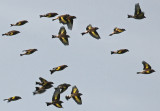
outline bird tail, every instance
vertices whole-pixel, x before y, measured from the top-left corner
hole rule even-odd
[[[41,83],[40,82],[36,82],[36,85],[41,85]]]
[[[9,99],[7,99],[2,100],[5,101]]]
[[[10,27],[14,26],[14,24],[10,24],[11,26]]]
[[[108,36],[112,36],[114,34],[112,33]]]
[[[128,18],[133,18],[133,16],[132,15],[128,15]]]
[[[56,20],[56,18],[54,19],[52,19],[52,21]]]
[[[7,34],[2,34],[2,36],[6,35]]]
[[[55,71],[56,70],[50,70],[50,72],[52,75]]]
[[[137,72],[137,74],[141,74],[141,72]]]
[[[81,32],[82,36],[87,33],[83,32],[82,33]]]
[[[68,94],[66,97],[65,95],[66,100],[69,100],[71,98]]]
[[[56,38],[56,35],[52,35],[52,38]]]
[[[37,92],[33,92],[33,95],[37,94],[35,93]]]
[[[40,15],[40,19],[42,17],[44,17],[44,15]]]
[[[114,54],[114,51],[111,51],[111,55]]]
[[[25,54],[20,54],[20,56],[23,56]]]
[[[51,102],[46,102],[47,107],[48,106],[52,104]]]

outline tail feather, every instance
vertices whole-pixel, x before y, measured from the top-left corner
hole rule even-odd
[[[33,92],[33,95],[37,94],[35,93],[37,92]]]
[[[52,104],[51,102],[46,102],[47,107],[48,106]]]
[[[40,15],[40,19],[42,17],[44,17],[44,15]]]
[[[20,56],[23,56],[25,54],[20,54]]]
[[[112,33],[108,36],[112,36],[114,34]]]
[[[57,19],[52,19],[52,21],[56,20]]]
[[[87,33],[83,32],[82,33],[81,32],[82,36]]]
[[[128,18],[133,18],[133,16],[132,15],[128,15]]]
[[[2,100],[5,101],[9,99],[7,99]]]
[[[2,36],[6,35],[7,34],[2,34]]]
[[[68,100],[72,97],[69,96],[65,96],[66,100]]]
[[[137,74],[141,74],[141,72],[137,72]]]
[[[111,55],[114,54],[114,51],[111,51]]]
[[[36,85],[41,85],[41,83],[40,82],[36,82]]]
[[[52,38],[56,38],[56,35],[52,35]]]
[[[56,70],[50,70],[50,72],[52,75],[55,71]]]
[[[14,26],[14,24],[9,24],[12,26],[10,27]]]

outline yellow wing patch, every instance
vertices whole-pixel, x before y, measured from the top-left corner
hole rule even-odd
[[[94,37],[98,37],[98,36],[94,31],[90,32],[92,33]]]
[[[81,100],[76,96],[75,95],[75,100],[79,103],[81,103]]]
[[[67,22],[62,16],[61,19],[63,23],[67,23]]]
[[[57,71],[60,70],[61,67],[57,67],[56,69]]]
[[[60,104],[56,103],[55,105],[60,108],[62,107]]]

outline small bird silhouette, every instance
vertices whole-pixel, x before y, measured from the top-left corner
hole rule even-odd
[[[66,65],[60,65],[62,66],[55,67],[51,70],[50,71],[51,75],[52,74],[56,71],[60,71],[65,69],[65,68],[69,66]]]
[[[114,34],[118,34],[127,30],[119,28],[116,28],[118,27],[114,28],[114,31],[108,36],[112,36]]]
[[[39,77],[39,80],[42,82],[36,82],[36,86],[37,84],[43,86],[44,89],[48,89],[54,86],[51,84],[55,84],[52,82],[48,81],[45,79],[41,77]]]
[[[65,46],[68,45],[69,45],[69,43],[68,39],[70,36],[65,33],[67,33],[65,27],[62,26],[59,31],[58,35],[52,35],[52,38],[59,38],[59,39]]]
[[[14,30],[10,31],[6,33],[2,34],[2,36],[7,35],[5,36],[10,36],[15,35],[21,32],[19,31]]]
[[[68,16],[67,19],[67,23],[68,29],[72,30],[73,24],[73,19],[76,19],[76,16]]]
[[[35,51],[39,51],[36,49],[30,49],[26,50],[22,50],[26,52],[24,54],[20,54],[20,56],[27,55],[29,55],[35,52]]]
[[[27,20],[23,20],[21,21],[20,21],[15,24],[9,24],[12,26],[20,26],[25,24],[29,22]]]
[[[68,99],[73,98],[76,103],[80,105],[82,104],[82,101],[80,96],[83,94],[79,93],[79,91],[77,87],[75,86],[73,86],[72,90],[71,95],[69,95],[65,96],[66,100],[70,100]]]
[[[135,11],[134,15],[128,15],[128,18],[140,19],[147,18],[144,16],[144,12],[142,12],[140,6],[138,2],[136,5],[135,3]]]
[[[48,14],[40,15],[40,19],[42,17],[48,17],[49,18],[54,17],[59,14],[55,13],[46,13]]]
[[[129,51],[128,49],[122,49],[115,51],[111,51],[111,54],[121,54],[125,53]]]
[[[93,25],[89,24],[86,29],[86,32],[82,32],[81,34],[83,35],[89,33],[92,37],[96,39],[100,39],[100,37],[96,30],[100,29],[97,27],[93,27],[91,26]]]
[[[154,70],[153,70],[149,64],[147,62],[143,61],[142,62],[142,63],[144,67],[142,72],[137,72],[137,74],[150,74],[156,71]]]
[[[63,108],[62,105],[63,101],[60,101],[60,89],[59,88],[55,88],[54,94],[53,94],[52,98],[52,102],[46,102],[47,106],[52,105],[52,104],[59,108]]]
[[[18,100],[23,98],[19,97],[21,96],[14,96],[7,99],[4,99],[4,101],[7,100],[9,102]]]

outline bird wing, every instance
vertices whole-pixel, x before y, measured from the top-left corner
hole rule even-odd
[[[75,85],[74,87],[73,85],[71,94],[79,93],[79,91],[77,87]]]
[[[54,95],[53,93],[52,101],[57,101],[58,100],[59,102],[60,96],[60,89],[59,88],[55,88]]]
[[[59,38],[61,42],[65,45],[69,45],[69,42],[67,37],[61,37]]]
[[[135,14],[133,15],[139,15],[141,13],[141,9],[139,3],[135,4]]]
[[[43,83],[48,83],[48,81],[41,77],[39,77],[39,80]]]
[[[80,96],[73,96],[74,101],[78,104],[82,104],[82,101]]]
[[[59,17],[59,22],[63,24],[67,24],[67,19],[68,15],[64,15]]]
[[[58,103],[58,102],[54,104],[56,107],[61,108],[62,108],[62,107],[61,103]]]
[[[90,32],[89,32],[91,36],[97,39],[100,39],[100,37],[98,33],[96,32],[98,31],[92,31]]]
[[[63,25],[60,29],[58,34],[60,35],[61,34],[66,34],[66,30],[64,26]]]
[[[90,23],[86,28],[86,30],[88,30],[92,29],[92,25]]]
[[[73,24],[73,19],[68,17],[67,20],[67,22],[68,20],[67,25],[70,30],[72,30]]]
[[[143,70],[150,69],[151,69],[151,67],[147,62],[143,61],[142,62],[143,66],[144,66]]]

